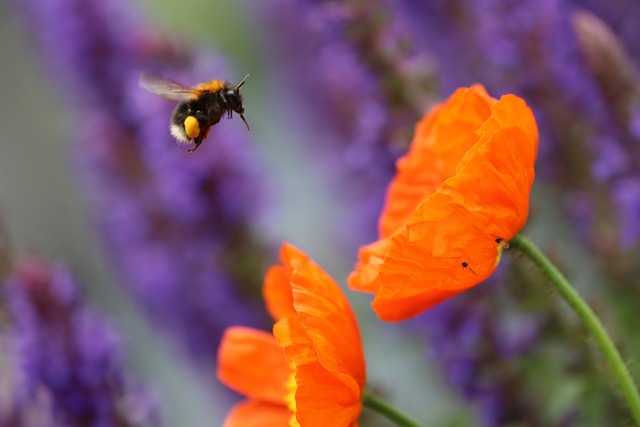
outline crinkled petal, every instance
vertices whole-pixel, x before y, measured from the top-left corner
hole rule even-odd
[[[327,375],[326,369],[318,363],[297,366],[296,377],[297,388],[296,395],[296,402],[297,406],[296,417],[301,426],[308,427],[324,427],[328,426],[343,427],[355,426],[362,411],[361,394],[356,394],[341,381],[332,375]]]
[[[317,351],[314,347],[303,326],[296,317],[288,317],[282,319],[275,324],[273,329],[273,333],[283,350],[286,359],[295,364],[293,365],[316,363],[318,359]]]
[[[285,384],[293,372],[285,357],[282,349],[272,334],[251,328],[235,326],[227,329],[224,334],[218,352],[218,361],[217,376],[221,382],[240,393],[252,398],[275,404],[284,405],[286,392]]]
[[[287,359],[296,366],[295,377],[297,388],[295,396],[296,402],[296,417],[301,426],[352,426],[359,416],[362,409],[361,398],[361,385],[350,376],[339,371],[329,371],[320,363],[313,343],[308,336],[302,323],[297,318],[286,318],[280,320],[274,327],[274,333],[280,343],[284,348]]]
[[[488,96],[480,85],[456,91],[451,98],[418,123],[410,151],[397,162],[397,173],[389,187],[386,205],[380,219],[380,240],[360,249],[358,263],[348,282],[353,289],[377,293],[372,306],[385,320],[401,320],[412,316],[486,279],[496,268],[503,242],[510,239],[524,226],[528,213],[529,195],[534,175],[533,165],[537,156],[538,128],[530,109],[523,100],[513,95],[506,95],[498,101]]]
[[[391,244],[380,269],[380,288],[373,302],[374,310],[385,320],[402,320],[411,317],[456,294],[485,280],[496,268],[502,246],[500,242],[510,240],[524,225],[528,216],[529,196],[535,173],[533,168],[537,152],[537,132],[533,135],[526,127],[512,126],[500,128],[471,149],[460,163],[456,175],[445,181],[440,189],[420,204],[411,220],[401,232],[393,236]]]
[[[296,417],[302,426],[354,426],[362,410],[361,397],[365,382],[365,364],[360,335],[356,319],[347,299],[338,285],[328,274],[302,252],[291,245],[285,244],[282,249],[284,270],[291,271],[290,286],[296,315],[281,318],[274,326],[274,334],[284,350],[285,357],[295,368],[295,380],[297,388],[295,393]]]
[[[445,179],[454,175],[457,165],[468,150],[478,141],[479,137],[476,132],[491,115],[491,107],[497,101],[490,97],[482,86],[477,85],[469,88],[458,89],[444,104],[436,107],[417,124],[413,140],[408,153],[396,162],[397,171],[387,191],[386,202],[379,221],[379,233],[381,238],[388,237],[397,232],[410,220],[417,206],[430,194],[436,191]]]
[[[365,365],[360,334],[356,318],[346,297],[337,283],[323,270],[300,251],[299,258],[305,257],[304,262],[300,262],[295,268],[291,280],[294,304],[298,319],[303,326],[317,353],[320,364],[326,369],[334,374],[343,373],[353,378],[363,388],[365,381]]]
[[[446,102],[436,107],[419,121],[408,153],[396,162],[397,172],[387,189],[386,202],[379,220],[379,232],[380,240],[359,249],[358,262],[348,279],[349,286],[353,289],[366,292],[375,292],[379,289],[378,273],[383,258],[389,246],[391,236],[402,229],[412,217],[417,206],[427,197],[438,189],[446,179],[454,175],[458,164],[469,149],[478,142],[480,135],[476,132],[490,117],[496,100],[488,95],[482,86],[476,85],[469,88],[458,89]]]
[[[378,291],[379,287],[379,281],[378,279],[379,271],[389,246],[390,242],[390,238],[384,238],[365,246],[361,247],[358,252],[358,261],[353,272],[348,277],[347,282],[350,288],[358,291],[374,293]]]
[[[365,381],[365,366],[360,334],[356,319],[348,301],[337,283],[321,268],[304,253],[292,245],[284,243],[281,251],[282,271],[290,272],[289,285],[293,300],[294,316],[302,325],[308,341],[303,344],[312,349],[318,361],[329,371],[336,375],[344,375],[354,380],[362,387]]]

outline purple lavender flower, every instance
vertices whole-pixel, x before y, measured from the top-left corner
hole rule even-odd
[[[588,237],[594,248],[606,247],[609,252],[616,242],[620,251],[640,244],[640,232],[636,222],[628,222],[626,212],[633,212],[637,202],[630,197],[616,195],[617,179],[638,181],[638,151],[637,114],[640,95],[640,78],[637,71],[639,54],[637,46],[639,7],[628,1],[609,2],[581,0],[566,2],[555,0],[534,1],[520,0],[442,1],[422,2],[400,0],[411,12],[416,36],[432,46],[444,95],[461,85],[482,82],[494,96],[509,92],[515,93],[527,100],[534,110],[541,132],[540,154],[537,166],[538,178],[565,190],[567,211],[580,219],[582,235],[590,230]],[[573,207],[573,200],[589,200],[596,211],[589,214],[584,213],[585,202]],[[609,218],[608,224],[584,223],[585,218]],[[610,240],[610,227],[617,228],[616,241],[602,246],[602,240]],[[616,178],[602,180],[602,170]],[[596,15],[586,12],[582,8],[593,10]]]
[[[38,259],[31,259],[21,264],[4,284],[4,295],[8,309],[10,328],[2,334],[2,363],[8,364],[11,375],[2,379],[0,383],[9,390],[9,398],[0,412],[0,426],[126,427],[159,425],[154,400],[147,393],[134,389],[124,372],[119,336],[103,318],[84,305],[75,283],[67,270],[60,266],[50,267]]]
[[[570,142],[580,138],[580,129],[585,123],[579,118],[581,114],[597,114],[603,107],[597,96],[597,90],[589,74],[581,65],[576,39],[570,24],[570,7],[558,0],[546,0],[539,2],[520,0],[443,1],[417,2],[400,0],[413,11],[414,27],[423,29],[415,33],[434,48],[443,95],[450,93],[456,88],[478,82],[484,84],[492,95],[497,97],[505,93],[515,93],[527,100],[534,110],[541,134],[540,154],[537,169],[540,175],[547,179],[563,178],[568,168],[577,161],[569,156]]]
[[[33,29],[46,66],[68,100],[73,112],[74,155],[80,171],[80,179],[87,193],[94,223],[102,238],[112,267],[125,286],[146,309],[157,326],[185,344],[192,354],[205,359],[211,368],[221,330],[231,324],[259,324],[266,316],[258,299],[265,250],[254,232],[260,212],[265,209],[265,185],[260,176],[259,162],[242,122],[222,123],[212,128],[209,137],[194,156],[186,156],[184,147],[176,145],[168,132],[169,118],[174,105],[138,88],[138,78],[141,71],[150,71],[190,84],[213,78],[231,78],[221,58],[205,51],[194,51],[169,40],[144,25],[125,1],[46,0],[18,2],[26,21]]]
[[[595,15],[584,10],[577,10],[573,16],[573,24],[578,37],[585,64],[593,75],[599,90],[599,95],[607,107],[596,123],[596,143],[594,147],[596,158],[592,167],[592,174],[596,183],[611,193],[610,200],[615,208],[620,234],[617,246],[624,250],[636,246],[640,239],[640,228],[636,220],[640,211],[640,148],[640,137],[637,127],[640,108],[640,74],[637,63],[623,44],[623,40],[618,38],[613,29]],[[601,234],[591,233],[594,241],[601,240]],[[622,22],[616,22],[624,30],[627,17],[623,17]],[[637,6],[629,11],[629,15],[637,14]]]
[[[260,10],[275,38],[273,45],[277,62],[286,73],[287,104],[304,105],[305,110],[297,114],[315,132],[306,132],[301,143],[315,154],[340,203],[346,205],[344,222],[335,227],[337,236],[336,245],[344,250],[345,256],[352,256],[359,244],[370,239],[374,232],[376,219],[372,214],[382,205],[385,188],[393,172],[393,162],[406,145],[413,126],[428,101],[433,82],[425,51],[406,29],[406,19],[401,10],[393,8],[394,2],[383,0],[361,4],[357,2],[273,0],[261,3]]]

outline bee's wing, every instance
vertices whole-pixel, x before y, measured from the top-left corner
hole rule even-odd
[[[197,98],[199,90],[185,86],[173,80],[148,73],[144,72],[140,74],[139,82],[139,86],[168,100],[180,102],[190,100]]]

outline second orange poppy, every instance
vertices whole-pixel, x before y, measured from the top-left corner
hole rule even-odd
[[[289,244],[284,244],[281,251],[281,264],[271,267],[265,279],[263,293],[267,309],[276,321],[272,335],[249,328],[237,327],[227,329],[219,350],[218,378],[224,383],[248,398],[234,407],[225,420],[225,427],[245,426],[266,427],[290,426],[321,427],[329,425],[340,427],[357,427],[362,407],[362,395],[366,381],[364,355],[357,321],[348,301],[338,285],[329,275],[301,251]]]
[[[409,152],[397,162],[397,172],[388,189],[386,203],[379,221],[379,240],[359,250],[359,261],[349,279],[349,284],[353,289],[377,293],[372,307],[383,320],[397,321],[411,317],[485,280],[495,270],[503,247],[526,223],[529,207],[529,195],[535,174],[534,163],[537,155],[538,131],[532,112],[523,100],[513,95],[505,95],[499,100],[490,97],[481,85],[457,90],[448,101],[437,107],[419,122]]]

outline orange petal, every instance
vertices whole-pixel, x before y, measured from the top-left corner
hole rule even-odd
[[[330,425],[351,426],[358,419],[362,409],[361,400],[362,387],[350,376],[341,372],[330,371],[321,365],[313,342],[309,338],[302,323],[297,318],[286,318],[279,321],[274,327],[274,333],[283,347],[288,360],[295,364],[295,377],[297,389],[295,394],[296,406],[296,420],[303,426],[325,426]]]
[[[297,315],[293,305],[293,296],[290,282],[295,268],[300,265],[310,262],[308,256],[290,244],[284,243],[281,248],[280,255],[281,265],[275,265],[268,270],[263,286],[263,296],[268,311],[276,321],[286,316]]]
[[[397,171],[387,191],[386,202],[379,221],[379,233],[381,238],[388,237],[397,232],[410,220],[416,207],[430,194],[436,191],[445,179],[454,175],[457,165],[465,154],[478,140],[477,130],[491,116],[491,106],[497,101],[488,95],[482,86],[477,85],[469,88],[458,89],[445,103],[436,107],[417,124],[414,137],[408,153],[397,161]]]
[[[350,423],[335,423],[335,416],[348,417],[352,423],[357,419],[361,409],[360,400],[365,381],[365,364],[360,335],[356,319],[347,299],[336,282],[323,270],[301,251],[286,243],[281,251],[287,255],[282,257],[285,270],[292,269],[290,284],[296,315],[281,318],[274,327],[274,334],[283,347],[286,358],[296,367],[295,377],[298,388],[296,395],[297,413],[308,414],[310,410],[314,416],[305,415],[305,425],[350,425]]]
[[[237,326],[228,328],[224,334],[218,352],[218,359],[217,376],[222,383],[244,395],[275,404],[283,405],[287,391],[285,387],[286,382],[293,372],[284,356],[282,349],[272,334],[251,328]]]
[[[507,94],[500,98],[500,100],[493,105],[491,115],[478,131],[482,138],[486,138],[502,128],[510,126],[515,126],[532,135],[535,140],[535,151],[537,156],[538,128],[535,119],[531,111],[522,98],[511,94]]]
[[[293,298],[289,282],[290,282],[291,273],[290,269],[280,265],[275,265],[268,270],[264,281],[262,293],[266,308],[274,320],[278,320],[285,316],[295,315],[295,311],[293,307]]]
[[[446,102],[436,107],[419,121],[408,153],[396,162],[397,172],[390,184],[387,192],[385,205],[379,219],[379,241],[360,248],[358,255],[359,260],[348,279],[349,286],[353,289],[366,292],[376,292],[379,287],[378,274],[381,263],[389,244],[388,238],[400,230],[411,218],[418,205],[429,195],[435,192],[446,179],[454,175],[456,167],[465,154],[478,140],[480,136],[476,132],[491,115],[491,107],[496,104],[496,99],[490,97],[482,86],[476,85],[469,88],[458,89]]]
[[[222,427],[288,427],[292,414],[284,405],[276,405],[264,402],[253,400],[246,400],[234,406],[227,416]]]
[[[303,326],[295,316],[282,319],[275,324],[273,329],[273,333],[284,352],[285,358],[289,361],[294,363],[294,365],[315,363],[318,359],[317,351],[314,347]]]
[[[348,277],[347,282],[350,288],[359,291],[376,293],[379,288],[379,283],[378,278],[379,270],[390,243],[390,238],[385,238],[360,248],[358,252],[358,261],[353,272]]]
[[[326,374],[326,370],[318,363],[298,367],[296,373],[296,380],[297,384],[296,399],[297,408],[295,417],[301,426],[310,427],[343,426],[350,426],[355,425],[362,411],[362,404],[359,395],[354,395],[338,378]]]
[[[365,368],[360,335],[356,319],[348,301],[336,282],[303,252],[291,245],[285,243],[282,248],[284,269],[291,272],[290,285],[297,320],[303,325],[306,340],[303,344],[309,346],[317,355],[318,360],[328,370],[337,374],[342,372],[353,378],[362,386],[365,381]]]
[[[373,303],[374,310],[385,320],[403,320],[415,315],[448,298],[483,281],[495,270],[502,246],[499,242],[510,240],[524,225],[528,215],[529,195],[535,174],[533,167],[537,153],[537,132],[533,135],[527,126],[510,125],[484,134],[480,142],[467,153],[458,166],[457,174],[445,181],[440,189],[420,204],[409,224],[399,233],[395,235],[380,270],[381,285]],[[511,106],[518,109],[523,123],[531,123],[532,115],[524,102],[520,101]]]
[[[360,334],[356,318],[347,299],[339,286],[327,273],[300,251],[295,248],[290,247],[298,253],[298,259],[302,261],[295,267],[291,280],[295,310],[298,318],[317,352],[319,362],[329,371],[335,374],[343,373],[355,379],[359,385],[364,386],[365,378],[365,367]]]

